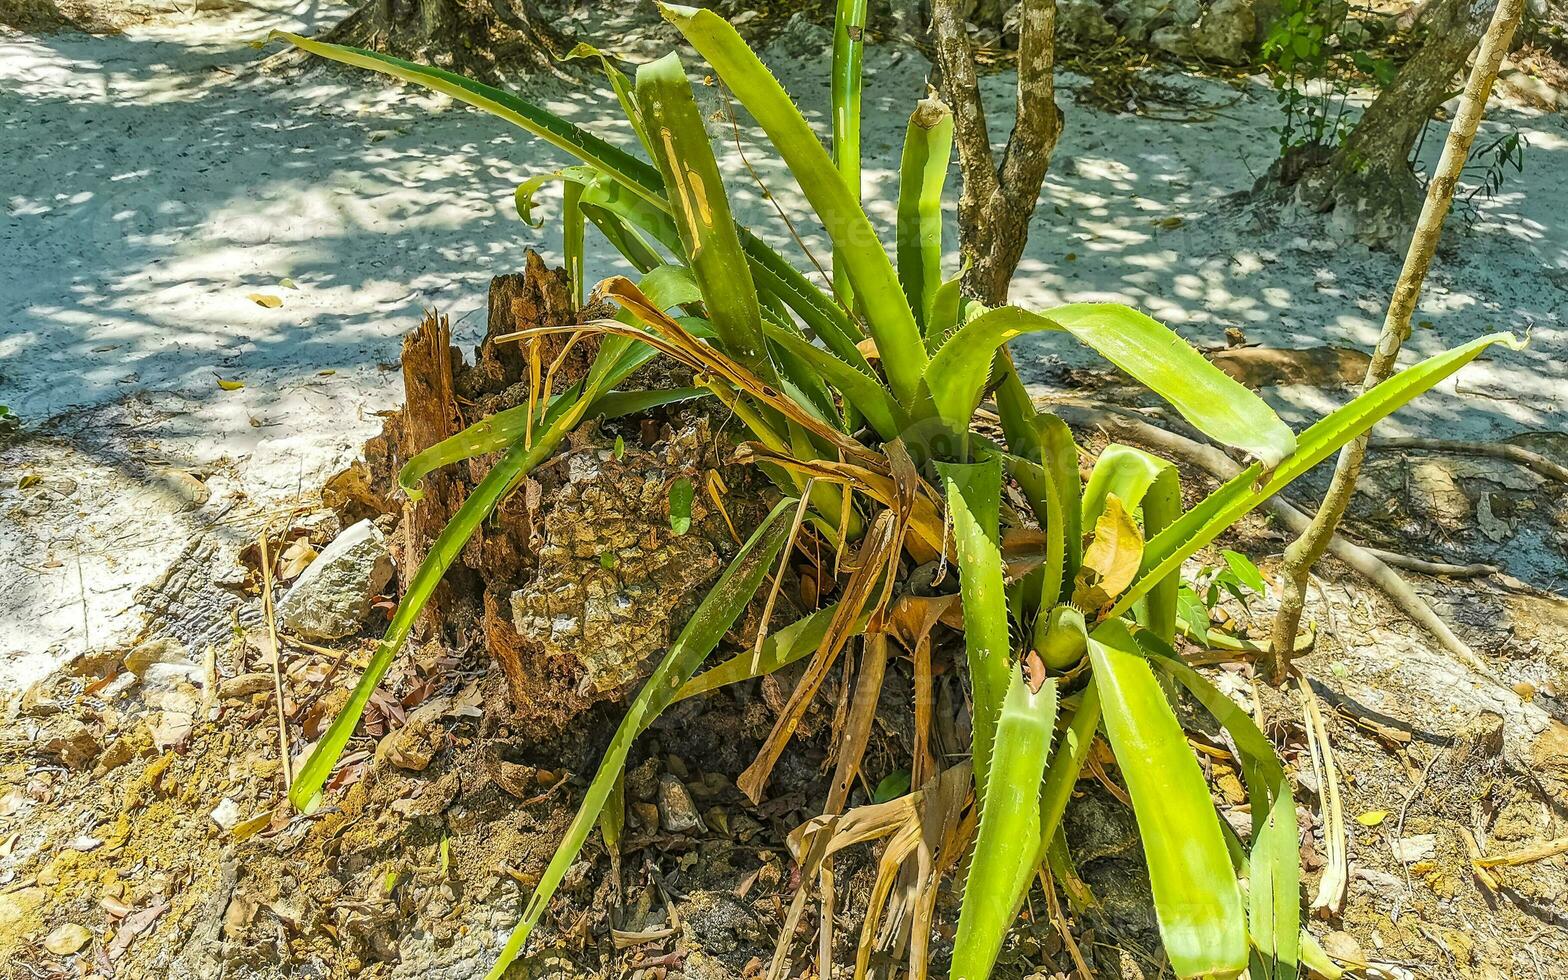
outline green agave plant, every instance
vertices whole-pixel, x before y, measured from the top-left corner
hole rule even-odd
[[[1063,813],[1097,731],[1108,739],[1138,818],[1164,950],[1177,977],[1296,977],[1303,964],[1338,973],[1301,929],[1297,832],[1291,790],[1273,746],[1248,717],[1173,652],[1182,563],[1292,480],[1496,343],[1519,346],[1508,333],[1485,336],[1410,367],[1297,435],[1255,394],[1219,371],[1167,327],[1124,305],[1079,303],[1036,312],[967,302],[941,268],[941,200],[953,142],[952,116],[938,100],[922,100],[911,117],[901,160],[894,253],[890,259],[860,203],[859,50],[865,0],[841,0],[833,62],[832,151],[825,147],[784,89],[730,25],[709,10],[660,7],[765,132],[833,243],[833,286],[823,289],[735,221],[685,68],[675,54],[640,67],[632,80],[586,45],[573,54],[599,58],[647,158],[613,145],[514,95],[441,70],[280,32],[274,35],[318,55],[433,88],[507,120],[581,161],[518,188],[518,211],[528,220],[538,187],[563,183],[563,242],[580,297],[585,225],[592,224],[641,275],[603,281],[596,292],[621,304],[619,317],[571,327],[604,338],[587,377],[549,399],[496,414],[410,460],[398,479],[413,498],[425,473],[478,454],[503,452],[419,566],[364,676],[292,785],[292,803],[310,810],[424,602],[481,520],[579,424],[710,393],[734,411],[754,440],[741,448],[781,487],[783,499],[750,537],[631,704],[573,822],[489,976],[497,979],[515,959],[596,823],[618,836],[619,812],[609,812],[632,741],[670,703],[810,657],[811,664],[760,758],[739,782],[755,798],[805,706],[852,635],[888,629],[886,611],[903,568],[937,559],[957,566],[973,724],[974,834],[950,975],[961,980],[989,977],[1033,877],[1058,839]],[[1038,331],[1067,333],[1158,394],[1199,431],[1253,460],[1242,474],[1184,512],[1175,468],[1133,447],[1110,446],[1081,482],[1077,446],[1063,421],[1033,406],[1005,348],[1008,340]],[[804,520],[857,563],[838,599],[698,676],[697,671],[757,592]],[[1175,690],[1188,690],[1228,731],[1241,754],[1256,829],[1244,845],[1219,816],[1169,700]],[[660,354],[692,367],[700,388],[646,393],[616,387]],[[992,393],[1005,437],[1000,443],[972,429],[971,418]],[[1003,553],[1002,526],[1038,526],[1037,546]],[[1003,481],[1017,485],[1032,514],[1014,514]]]

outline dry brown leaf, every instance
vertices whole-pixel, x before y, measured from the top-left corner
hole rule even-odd
[[[318,555],[306,537],[300,537],[291,543],[282,553],[277,577],[282,581],[290,581],[299,576]]]
[[[1144,543],[1139,529],[1116,495],[1107,494],[1104,509],[1096,523],[1091,543],[1085,551],[1075,583],[1073,603],[1088,613],[1109,604],[1128,587],[1136,576],[1141,563]]]
[[[122,921],[120,929],[109,944],[106,951],[107,958],[112,962],[120,957],[137,937],[150,928],[153,924],[169,907],[168,902],[162,902],[128,916]]]

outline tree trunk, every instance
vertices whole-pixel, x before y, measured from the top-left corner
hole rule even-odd
[[[571,47],[570,43],[533,9],[533,0],[368,0],[323,37],[327,41],[364,47],[485,79],[495,79],[499,69],[563,75],[557,61]]]
[[[936,39],[937,88],[954,113],[955,137],[963,180],[959,202],[960,256],[969,267],[964,279],[965,293],[992,307],[1006,302],[1010,280],[1027,242],[1028,230],[1051,155],[1061,132],[1062,116],[1054,101],[1055,0],[1023,0],[1021,11],[1015,124],[999,165],[994,160],[972,52],[958,0],[934,0],[931,25]]]
[[[1334,211],[1336,223],[1353,239],[1375,247],[1396,247],[1408,240],[1421,208],[1424,194],[1410,163],[1412,151],[1435,110],[1453,93],[1453,84],[1484,33],[1497,0],[1436,0],[1420,20],[1427,36],[1420,49],[1401,69],[1392,83],[1370,106],[1341,146],[1320,165],[1307,167],[1298,184],[1298,199],[1320,211]]]

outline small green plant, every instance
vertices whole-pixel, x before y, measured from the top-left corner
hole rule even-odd
[[[1301,148],[1338,146],[1352,127],[1346,113],[1355,78],[1370,78],[1380,91],[1392,81],[1398,68],[1388,56],[1368,50],[1364,38],[1346,37],[1345,28],[1350,25],[1344,0],[1282,0],[1277,18],[1271,24],[1260,46],[1261,61],[1272,70],[1272,81],[1282,116],[1278,129],[1280,156]]]
[[[1184,581],[1178,591],[1178,614],[1183,633],[1201,645],[1208,646],[1211,641],[1209,630],[1214,612],[1227,595],[1250,612],[1250,600],[1255,596],[1267,593],[1267,582],[1251,560],[1237,552],[1227,549],[1221,552],[1224,564],[1220,566],[1205,565],[1199,568],[1189,581]]]
[[[20,427],[20,419],[6,405],[0,404],[0,436],[7,435],[16,432]]]
[[[889,640],[909,641],[903,584],[917,566],[957,568],[958,598],[964,622],[959,657],[972,695],[972,758],[943,770],[915,758],[913,788],[883,780],[889,797],[856,809],[863,837],[894,834],[863,928],[855,975],[862,975],[901,867],[916,875],[910,974],[923,980],[937,883],[944,870],[970,868],[953,953],[953,978],[988,978],[1037,870],[1046,861],[1093,738],[1103,728],[1135,806],[1166,954],[1178,977],[1236,977],[1255,962],[1266,977],[1295,977],[1304,961],[1333,976],[1338,971],[1301,932],[1297,830],[1289,785],[1272,746],[1251,720],[1176,654],[1181,567],[1235,522],[1392,411],[1511,335],[1495,333],[1415,364],[1297,435],[1261,400],[1152,318],[1121,304],[1071,304],[1042,311],[970,303],[942,267],[942,189],[952,150],[953,118],[944,105],[927,99],[910,117],[899,176],[897,230],[891,258],[859,202],[857,79],[834,77],[835,160],[784,90],[730,25],[712,11],[669,5],[660,8],[767,135],[833,243],[836,280],[819,286],[735,220],[685,67],[673,53],[626,76],[603,65],[647,160],[503,90],[388,56],[279,33],[306,51],[426,86],[496,114],[578,159],[579,164],[524,182],[516,197],[526,218],[543,183],[565,183],[562,234],[570,270],[582,270],[583,229],[590,223],[639,273],[600,282],[593,293],[620,306],[615,318],[522,332],[598,335],[602,343],[587,376],[567,389],[485,419],[408,461],[398,480],[412,498],[429,471],[482,453],[503,453],[428,552],[363,677],[295,780],[290,799],[312,810],[367,704],[435,584],[491,509],[581,423],[707,394],[737,416],[751,438],[737,452],[772,479],[782,498],[747,540],[630,705],[570,826],[489,976],[498,979],[520,953],[595,825],[619,839],[619,784],[632,742],[669,704],[809,658],[802,680],[739,787],[757,799],[800,718],[854,636],[884,663]],[[1242,474],[1185,511],[1172,464],[1131,446],[1109,446],[1081,481],[1078,449],[1065,423],[1031,403],[1005,345],[1031,332],[1070,335],[1158,394],[1195,428],[1252,460]],[[699,675],[698,671],[787,554],[808,532],[846,558],[833,602],[774,630]],[[1253,839],[1242,844],[1216,814],[1204,777],[1167,697],[1172,684],[1191,692],[1233,736],[1252,797]],[[643,392],[617,388],[656,355],[691,367],[698,389]],[[858,754],[813,832],[803,867],[827,862]],[[1001,419],[1001,439],[973,428],[971,417],[989,394]],[[1253,587],[1253,566],[1229,560],[1215,587]],[[805,890],[784,926],[774,976],[788,955]],[[689,506],[690,485],[670,497],[673,524]],[[859,74],[857,57],[834,57],[835,73]],[[926,831],[943,840],[938,857],[918,846]],[[1033,529],[1020,548],[1003,529]],[[928,643],[935,616],[912,643]]]
[[[1489,201],[1501,190],[1510,170],[1522,175],[1525,150],[1529,144],[1524,135],[1516,130],[1500,136],[1484,146],[1472,150],[1466,163],[1465,171],[1476,180],[1476,184],[1459,200],[1473,218],[1479,212],[1478,200]]]

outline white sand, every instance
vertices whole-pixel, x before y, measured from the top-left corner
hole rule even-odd
[[[46,436],[0,455],[0,688],[19,688],[69,652],[130,637],[143,619],[134,592],[158,577],[194,535],[218,533],[238,540],[259,514],[293,501],[348,459],[397,398],[397,341],[427,306],[452,314],[466,343],[481,332],[489,277],[520,268],[527,245],[557,257],[559,239],[515,220],[510,193],[524,175],[569,162],[516,130],[446,100],[344,72],[267,75],[254,70],[264,53],[245,44],[275,26],[311,33],[333,24],[347,6],[266,0],[251,5],[170,17],[111,37],[0,31],[0,400]],[[1273,157],[1275,108],[1267,87],[1174,76],[1166,81],[1219,108],[1209,122],[1179,123],[1092,112],[1061,96],[1068,123],[1012,298],[1027,306],[1098,298],[1138,304],[1200,345],[1219,344],[1231,324],[1265,345],[1372,344],[1399,259],[1322,239],[1316,223],[1260,230],[1225,198],[1247,188]],[[1484,362],[1397,420],[1401,430],[1484,438],[1568,424],[1561,363],[1568,309],[1568,124],[1562,116],[1495,104],[1486,132],[1523,131],[1529,142],[1524,176],[1512,178],[1431,274],[1412,348],[1423,355],[1494,329],[1532,330],[1532,348]],[[869,210],[891,226],[897,155],[907,111],[922,90],[925,65],[918,56],[874,46],[868,57],[866,154]],[[775,68],[819,124],[828,98],[824,58],[776,48]],[[607,91],[566,92],[551,82],[542,101],[575,121],[626,136]],[[191,514],[148,468],[169,462],[206,475],[214,499]],[[779,231],[732,151],[725,154],[742,217]],[[1087,365],[1094,359],[1054,338],[1020,347],[1024,370],[1039,375],[1052,357]],[[1330,408],[1337,393],[1283,390],[1270,395],[1294,422]],[[33,471],[60,485],[51,503],[22,514],[18,478]],[[800,195],[754,143],[749,154],[785,207],[802,210]],[[597,242],[590,275],[618,270]],[[1009,78],[994,76],[986,88],[1005,104]],[[276,294],[285,305],[266,310],[246,295]],[[656,51],[659,33],[648,30],[635,51]],[[827,256],[821,237],[802,225],[814,253]],[[590,39],[598,28],[581,15],[573,27]],[[217,377],[244,380],[243,390],[220,390]],[[1172,231],[1154,224],[1174,215],[1185,221]]]

